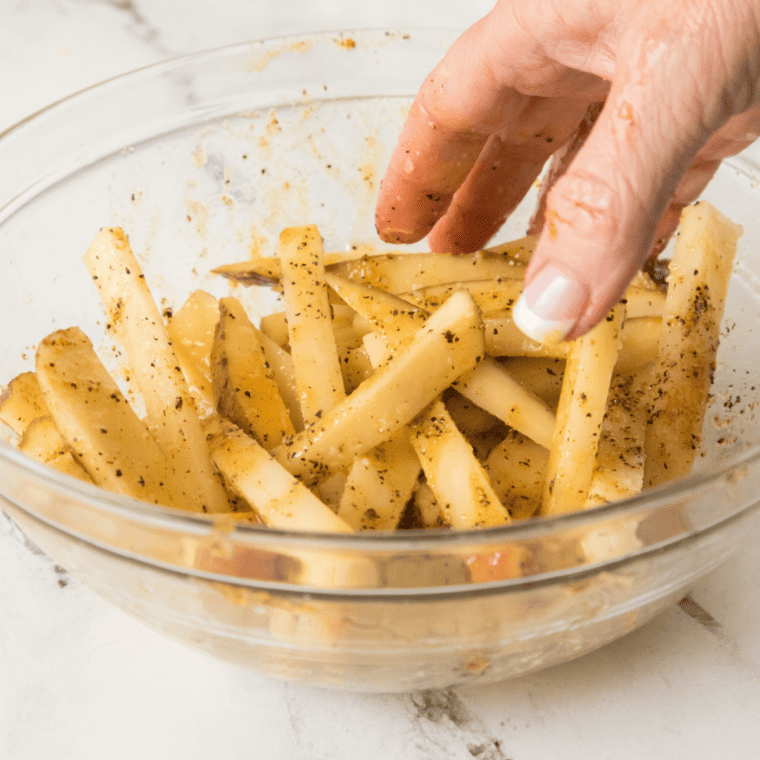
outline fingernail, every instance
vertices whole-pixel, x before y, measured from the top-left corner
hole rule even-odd
[[[562,340],[579,318],[588,299],[587,289],[569,273],[550,263],[543,267],[521,294],[513,309],[513,319],[518,328],[528,337],[542,343],[556,343]]]

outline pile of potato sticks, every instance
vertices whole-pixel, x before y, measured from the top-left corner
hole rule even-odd
[[[278,288],[286,308],[253,324],[239,300],[195,291],[165,324],[123,230],[103,227],[83,257],[146,408],[144,420],[138,417],[79,327],[53,331],[38,345],[35,371],[17,376],[0,399],[0,418],[17,433],[19,449],[56,469],[119,494],[170,507],[238,518],[285,530],[346,533],[361,530],[395,530],[411,511],[416,527],[469,529],[502,525],[516,519],[574,511],[621,499],[689,472],[698,449],[719,339],[719,329],[740,228],[704,201],[684,210],[666,290],[641,273],[609,316],[588,334],[571,342],[539,344],[524,338],[510,319],[535,240],[526,238],[471,255],[400,253],[365,255],[324,253],[316,226],[289,228],[280,235],[279,254],[229,265],[215,271],[240,283]]]

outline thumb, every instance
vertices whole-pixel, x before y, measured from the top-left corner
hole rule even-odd
[[[739,60],[748,47],[735,44],[735,55],[725,55],[727,46],[744,35],[739,26],[748,20],[718,18],[709,0],[691,3],[692,22],[685,25],[682,17],[656,3],[645,3],[620,40],[615,77],[605,105],[590,135],[564,175],[557,180],[548,195],[544,227],[526,276],[524,292],[513,309],[515,322],[526,335],[541,341],[580,336],[604,318],[648,257],[658,225],[678,184],[711,134],[734,113],[750,106],[744,93],[753,92],[749,82],[736,82],[735,71],[748,78],[747,60]],[[728,1],[725,6],[743,5]]]

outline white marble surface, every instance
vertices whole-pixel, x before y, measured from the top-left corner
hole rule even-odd
[[[140,626],[92,594],[28,542],[5,516],[0,515],[0,757],[4,760],[66,760],[184,758],[334,758],[420,760],[446,757],[503,760],[650,758],[758,758],[760,754],[760,525],[756,520],[735,558],[691,591],[692,603],[674,607],[644,628],[598,652],[555,669],[499,685],[402,696],[368,696],[334,693],[274,682],[189,651]],[[57,98],[109,76],[176,55],[249,39],[315,30],[402,25],[466,26],[489,8],[488,0],[360,3],[349,0],[184,0],[3,0],[0,28],[0,130]]]

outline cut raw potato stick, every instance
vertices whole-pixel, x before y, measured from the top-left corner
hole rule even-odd
[[[408,428],[402,428],[388,440],[355,459],[349,471],[337,513],[343,519],[356,530],[395,530],[415,487],[420,471],[420,462],[410,442]]]
[[[210,358],[216,326],[219,319],[219,308],[217,299],[204,291],[196,290],[172,316],[167,325],[167,331],[172,345],[188,384],[188,389],[195,399],[201,417],[209,416],[214,410]]]
[[[58,430],[51,415],[34,418],[25,429],[18,446],[19,450],[58,471],[86,482],[93,482],[80,464],[75,460]]]
[[[48,410],[36,376],[33,372],[25,372],[12,379],[0,397],[0,419],[18,435],[22,435],[27,427],[34,419],[48,414]]]
[[[535,514],[540,507],[542,498],[549,453],[544,447],[532,441],[516,431],[510,431],[506,438],[489,453],[484,465],[494,489],[500,501],[508,510],[513,519],[525,519]]]
[[[257,332],[239,301],[231,297],[220,299],[219,306],[220,317],[216,328],[211,355],[211,371],[215,405],[219,414],[233,422],[260,443],[265,449],[270,450],[281,443],[283,438],[295,432],[278,387],[257,337]]]
[[[689,474],[701,442],[701,431],[716,362],[720,328],[737,242],[742,230],[708,203],[702,202],[684,209],[668,278],[668,290],[655,374],[656,391],[645,443],[645,483],[651,487]]]
[[[233,424],[220,418],[210,419],[206,427],[212,458],[228,486],[246,500],[269,527],[285,530],[309,532],[328,532],[351,533],[352,529],[277,462],[272,457],[267,451]]]
[[[183,490],[184,483],[175,476],[169,462],[152,437],[144,423],[138,418],[96,355],[89,340],[79,328],[74,327],[52,333],[39,344],[36,357],[37,376],[48,407],[58,429],[68,448],[96,484],[113,492],[162,505],[201,511],[201,504]]]
[[[620,348],[620,331],[625,311],[625,306],[619,303],[602,322],[585,335],[571,342],[564,375],[562,391],[557,412],[557,421],[548,464],[541,513],[547,516],[581,510],[586,504],[613,371]]]
[[[410,424],[411,435],[410,440],[419,458],[427,480],[443,513],[445,522],[458,529],[476,528],[500,525],[510,522],[510,515],[499,500],[484,469],[476,458],[470,445],[458,429],[441,401],[437,401]]]
[[[159,447],[169,459],[178,481],[189,498],[186,508],[212,513],[229,511],[230,507],[212,465],[194,401],[190,393],[163,320],[124,232],[119,227],[102,228],[84,256],[85,263],[111,319],[111,326],[125,350],[132,374],[136,380],[146,408],[149,427]]]
[[[458,377],[475,366],[483,357],[482,323],[478,309],[467,293],[457,293],[420,328],[411,341],[400,349],[352,394],[317,421],[312,423],[302,432],[285,441],[276,451],[276,457],[290,472],[309,483],[350,466],[354,458],[386,440],[397,430],[410,421]]]
[[[285,229],[280,236],[280,254],[283,277],[284,295],[288,317],[288,334],[294,374],[303,418],[306,424],[323,416],[346,397],[332,325],[331,310],[325,278],[321,235],[314,225]]]
[[[463,375],[453,383],[453,387],[468,399],[501,420],[506,424],[548,449],[551,445],[556,421],[555,415],[542,400],[531,391],[527,390],[491,357],[486,357],[475,369]]]
[[[651,363],[633,375],[618,375],[613,378],[611,385],[586,507],[595,506],[623,499],[640,493],[643,487],[644,461],[643,442],[647,425],[648,410],[650,405],[653,371]]]

